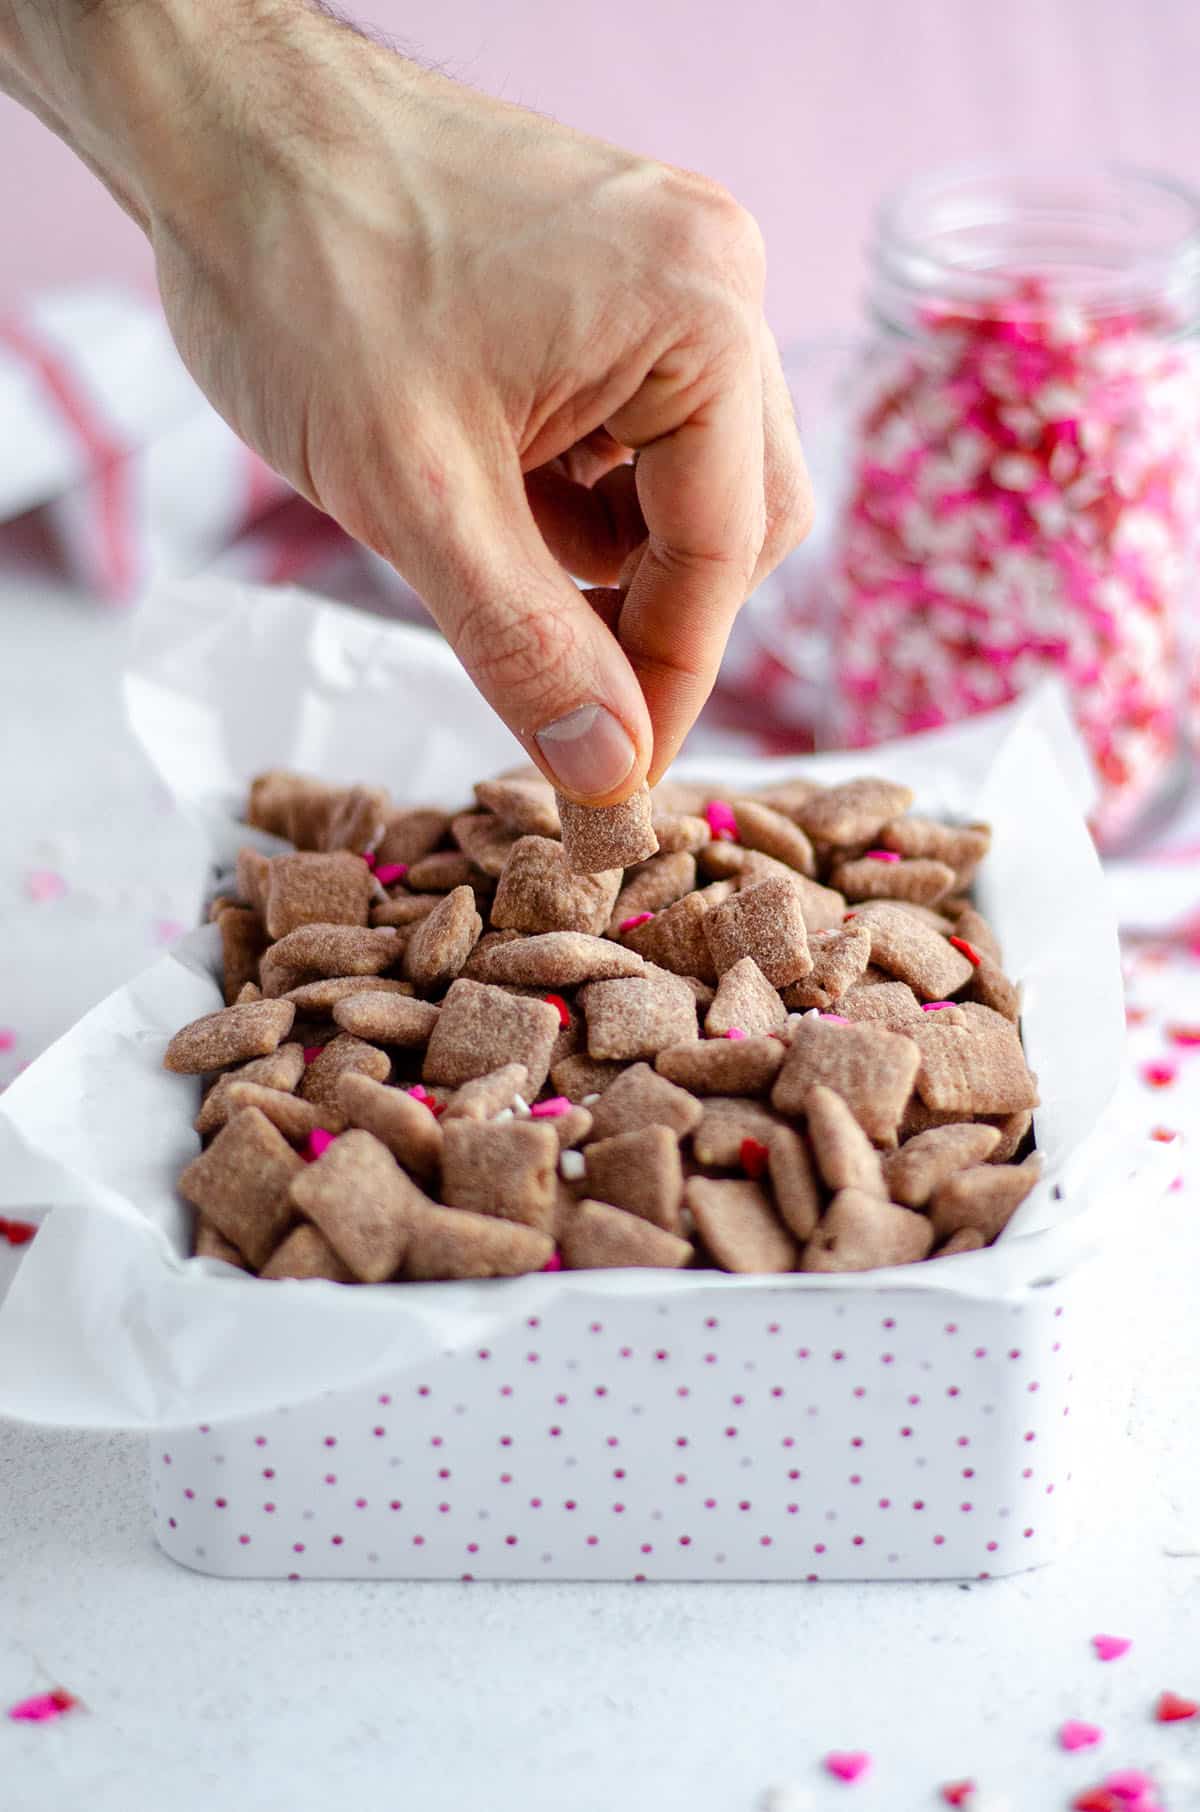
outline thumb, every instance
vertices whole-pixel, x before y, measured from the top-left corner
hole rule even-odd
[[[645,699],[633,668],[610,629],[551,555],[532,518],[516,463],[510,476],[474,470],[452,504],[421,519],[411,516],[405,567],[472,680],[553,785],[582,804],[603,805],[621,802],[641,784],[652,758],[652,731]]]

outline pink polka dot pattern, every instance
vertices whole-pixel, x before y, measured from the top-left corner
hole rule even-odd
[[[1074,1531],[1072,1377],[1072,1283],[1043,1288],[1011,1301],[974,1301],[940,1292],[720,1288],[702,1295],[589,1303],[571,1296],[466,1350],[389,1377],[377,1386],[202,1430],[173,1430],[151,1464],[155,1534],[168,1555],[203,1572],[244,1577],[747,1579],[986,1578],[1045,1563]]]

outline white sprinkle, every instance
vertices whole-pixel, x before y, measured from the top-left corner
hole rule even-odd
[[[992,462],[991,473],[993,481],[1003,488],[1016,492],[1028,492],[1036,484],[1039,476],[1038,463],[1026,454],[1010,453],[998,457]]]
[[[794,1017],[804,1020],[820,1019],[821,1015],[821,1008],[813,1007]]]
[[[496,1124],[514,1119],[512,1107],[508,1107],[496,1113],[492,1118],[492,1123]]]
[[[571,1148],[562,1152],[559,1162],[560,1174],[566,1182],[580,1181],[586,1174],[586,1162],[584,1154]]]
[[[530,1107],[523,1097],[518,1094],[514,1094],[511,1106],[511,1111],[517,1115],[522,1116],[528,1116],[530,1113]]]
[[[593,1092],[582,1097],[580,1105],[586,1107],[590,1107],[600,1099],[600,1092]]]
[[[761,1794],[760,1803],[761,1812],[811,1812],[816,1805],[815,1797],[809,1789],[793,1784],[782,1784],[769,1787]]]

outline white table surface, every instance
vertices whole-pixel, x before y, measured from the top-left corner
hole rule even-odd
[[[1200,1468],[1192,1421],[1200,1350],[1194,1294],[1200,1256],[1193,1184],[1141,1212],[1110,1276],[1110,1339],[1096,1383],[1112,1426],[1079,1545],[1053,1568],[981,1585],[758,1586],[229,1583],[179,1571],[150,1542],[142,1439],[0,1425],[0,1708],[58,1684],[87,1707],[50,1725],[0,1724],[1,1812],[212,1812],[326,1812],[466,1812],[751,1812],[771,1785],[795,1789],[787,1809],[913,1812],[939,1804],[938,1783],[970,1774],[981,1784],[975,1812],[1050,1812],[1113,1767],[1165,1765],[1163,1803],[1174,1812],[1200,1808],[1200,1724],[1155,1726],[1149,1711],[1162,1688],[1200,1695]],[[34,568],[0,571],[0,725],[6,838],[0,852],[0,1025],[16,1035],[0,1059],[0,1080],[153,953],[189,908],[171,871],[181,832],[121,726],[117,673],[126,628]],[[1145,969],[1131,984],[1137,1002],[1179,1016],[1190,985],[1195,1019],[1200,965]],[[1196,1122],[1200,1052],[1183,1084],[1145,1102],[1146,1121]],[[875,1758],[870,1779],[848,1788],[821,1773],[825,1752],[859,1747]],[[1054,1734],[1067,1716],[1102,1724],[1107,1740],[1094,1755],[1063,1755]],[[1132,1653],[1106,1666],[1093,1659],[1088,1639],[1101,1630],[1134,1638]],[[31,900],[28,876],[45,869],[65,877],[62,898]],[[1160,1053],[1161,1028],[1136,1032],[1143,1055]]]

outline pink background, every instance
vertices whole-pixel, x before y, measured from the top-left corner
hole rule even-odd
[[[781,338],[839,328],[852,318],[861,285],[861,244],[875,196],[907,174],[937,162],[1011,150],[1120,157],[1200,179],[1200,116],[1194,93],[1200,66],[1200,7],[1192,0],[1159,0],[1136,9],[1128,0],[770,0],[577,0],[567,9],[536,0],[460,0],[437,6],[406,0],[348,0],[352,9],[403,36],[416,50],[466,80],[657,156],[703,170],[726,183],[757,215],[766,233],[771,262],[770,313]],[[11,103],[0,101],[0,307],[40,284],[98,276],[147,279],[151,262],[139,235],[64,147]]]

